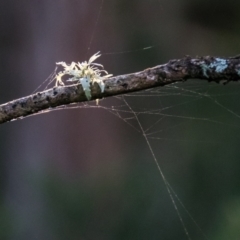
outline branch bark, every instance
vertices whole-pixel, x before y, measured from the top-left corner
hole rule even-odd
[[[232,81],[236,81],[240,80],[240,58],[239,56],[227,58],[213,57],[210,56],[194,58],[188,56],[184,58],[175,60],[170,60],[168,63],[151,68],[146,69],[140,72],[116,76],[105,81],[105,91],[102,93],[99,87],[96,83],[91,86],[91,92],[92,98],[91,100],[104,98],[117,95],[166,85],[181,81],[185,81],[189,79],[195,79],[213,81],[218,83],[223,80],[226,83]],[[88,101],[86,97],[83,89],[80,84],[75,84],[59,87],[55,87],[42,92],[38,92],[34,94],[18,99],[0,105],[0,124],[19,118],[33,114],[46,109],[68,104],[72,103]]]

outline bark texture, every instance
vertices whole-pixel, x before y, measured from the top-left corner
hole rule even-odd
[[[213,81],[226,83],[230,81],[236,81],[240,80],[240,60],[239,56],[227,58],[213,57],[210,56],[194,58],[188,56],[184,58],[170,61],[168,63],[151,68],[146,69],[140,72],[116,76],[105,81],[105,89],[103,93],[97,84],[91,85],[91,90],[92,100],[137,91],[166,85],[181,81],[185,81],[189,79],[195,79]],[[4,104],[0,105],[0,123],[6,122],[32,114],[46,109],[68,104],[72,103],[88,101],[86,97],[83,89],[80,84],[74,84],[61,87],[55,87],[42,92],[38,92],[32,95],[11,101]]]

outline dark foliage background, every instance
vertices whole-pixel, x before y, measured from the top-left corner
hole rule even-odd
[[[0,127],[0,239],[105,239],[187,239],[145,141],[140,134],[127,125],[120,119],[101,109],[77,109],[69,111],[65,110],[48,113],[5,124]],[[101,5],[102,0],[54,0],[31,1],[4,0],[0,2],[0,60],[1,64],[0,99],[1,103],[30,94],[55,69],[55,61],[83,61],[99,50],[104,53],[132,50],[154,45],[154,49],[120,54],[103,55],[100,60],[107,70],[115,75],[138,71],[186,55],[207,55],[230,56],[238,54],[240,33],[239,24],[239,3],[235,1],[199,0],[151,0],[107,0]],[[170,183],[209,239],[237,239],[240,234],[240,210],[239,115],[232,114],[208,99],[169,110],[172,115],[183,115],[204,117],[208,116],[225,124],[210,123],[209,121],[189,121],[185,125],[177,118],[166,121],[163,130],[176,126],[162,135],[166,140],[151,142],[160,164]],[[230,84],[226,86],[211,86],[221,98],[221,104],[239,114],[239,86]],[[186,212],[180,208],[181,214],[193,239],[204,239],[203,235],[188,218]],[[152,103],[152,108],[158,108],[160,101],[165,104],[179,101],[180,97],[176,95]],[[136,98],[129,103],[137,108],[147,101],[147,98]],[[103,101],[110,106],[116,104],[116,99],[112,98]],[[205,83],[201,88],[209,90],[209,84]],[[101,6],[102,10],[96,27],[96,21]]]

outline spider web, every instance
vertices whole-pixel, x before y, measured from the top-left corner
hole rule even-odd
[[[235,103],[239,97],[240,93],[240,89],[234,84],[230,84],[226,86],[194,80],[189,80],[188,82],[182,83],[177,83],[166,86],[133,93],[101,100],[97,106],[95,101],[83,103],[78,103],[47,110],[40,113],[39,114],[51,111],[70,110],[96,109],[107,112],[125,124],[132,132],[142,136],[149,151],[149,155],[154,160],[173,206],[180,221],[185,234],[185,239],[195,239],[192,237],[196,235],[205,239],[209,239],[196,219],[182,201],[182,197],[172,188],[178,186],[167,177],[172,170],[168,166],[176,170],[173,163],[174,158],[177,162],[178,167],[183,166],[183,169],[189,165],[188,161],[195,161],[191,159],[195,149],[201,149],[204,153],[202,157],[197,161],[205,161],[212,155],[206,153],[206,149],[223,149],[227,142],[239,142],[238,132],[240,128],[239,119],[240,108],[236,108]],[[234,151],[235,145],[234,145],[226,151]],[[172,156],[171,153],[176,151],[177,155]],[[185,153],[179,156],[181,152]]]
[[[96,109],[107,112],[122,122],[135,133],[142,137],[148,150],[148,155],[154,160],[171,203],[180,222],[186,239],[194,239],[193,236],[197,236],[201,238],[208,239],[205,229],[202,231],[202,223],[209,222],[205,219],[201,221],[196,220],[195,214],[190,213],[189,206],[182,201],[183,197],[179,193],[180,189],[184,189],[188,185],[187,181],[178,180],[185,177],[180,175],[179,168],[184,172],[187,167],[191,166],[190,161],[204,162],[211,161],[212,154],[208,154],[213,149],[218,151],[216,158],[226,153],[226,148],[228,152],[235,151],[236,145],[230,144],[239,142],[239,132],[240,126],[239,122],[240,110],[236,104],[240,94],[240,90],[238,86],[231,84],[223,86],[212,83],[202,82],[198,80],[189,80],[188,82],[172,84],[170,85],[101,100],[97,106],[95,101],[83,103],[78,103],[46,110],[37,114],[46,113],[52,111],[91,109]],[[56,68],[46,81],[48,89],[53,81],[56,73]],[[89,52],[94,38],[95,30],[94,28],[87,50]],[[98,24],[104,1],[102,1],[99,10],[96,22]],[[190,204],[190,208],[194,208],[197,204]],[[140,50],[147,50],[153,46],[143,48]],[[178,176],[177,180],[172,177],[174,174]],[[201,156],[197,157],[195,152],[199,153]],[[129,51],[120,51],[120,53],[125,53]],[[177,181],[181,183],[179,188]],[[114,52],[105,54],[116,54]],[[193,189],[187,191],[190,193]]]

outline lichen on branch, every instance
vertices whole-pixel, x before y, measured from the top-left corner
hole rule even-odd
[[[240,80],[240,58],[238,57],[223,58],[210,56],[193,58],[187,56],[181,59],[171,60],[167,63],[135,73],[116,76],[104,79],[104,90],[95,82],[90,82],[90,86],[91,100],[99,99],[111,96],[133,92],[166,85],[191,79],[206,80],[210,82],[213,81],[218,83],[222,81],[227,82]],[[18,99],[0,105],[0,123],[8,122],[8,121],[33,114],[46,109],[78,102],[83,102],[89,100],[81,83],[78,84],[59,86]]]

